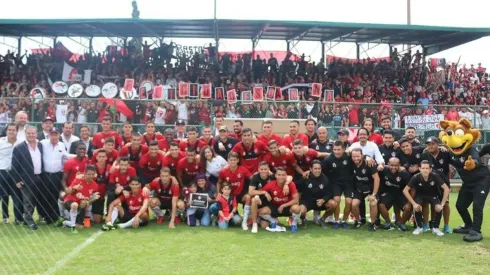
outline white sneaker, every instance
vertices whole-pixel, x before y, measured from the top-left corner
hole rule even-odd
[[[276,231],[279,232],[286,232],[287,231],[285,227],[277,225],[276,227]]]
[[[327,223],[335,223],[335,219],[333,215],[329,216],[328,216],[325,221]]]
[[[9,218],[4,218],[3,220],[3,224],[9,224],[10,223]]]
[[[419,235],[423,233],[424,232],[423,229],[424,228],[418,227],[413,231],[413,235]]]
[[[442,231],[441,232],[439,228],[433,228],[432,231],[432,233],[439,237],[440,237],[444,236],[444,233]]]
[[[248,230],[248,226],[246,222],[244,223],[242,222],[241,226],[244,231],[247,231]]]
[[[251,234],[252,233],[257,233],[258,231],[258,226],[255,222],[252,226]]]

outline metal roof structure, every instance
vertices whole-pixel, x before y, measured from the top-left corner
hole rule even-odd
[[[0,19],[0,36],[33,36],[56,37],[62,36],[101,37],[164,37],[181,38],[250,39],[256,41],[262,39],[296,41],[340,42],[367,43],[378,43],[394,45],[405,44],[420,45],[424,48],[424,52],[429,55],[490,35],[490,28],[468,28],[410,25],[326,22],[298,21],[239,20],[222,19],[177,20],[161,19],[50,19],[46,20],[36,19]]]

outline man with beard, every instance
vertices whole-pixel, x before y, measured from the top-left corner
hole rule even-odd
[[[299,133],[299,122],[296,120],[294,120],[290,122],[289,129],[289,134],[285,135],[282,141],[281,151],[285,151],[285,149],[287,149],[291,150],[293,146],[293,141],[297,139],[300,139],[303,143],[304,146],[308,146],[309,142],[308,143],[308,138],[305,134]]]
[[[105,140],[112,137],[114,139],[115,143],[115,148],[119,148],[119,147],[124,145],[124,143],[120,135],[116,131],[112,130],[112,121],[110,117],[104,117],[101,124],[102,126],[102,132],[99,132],[94,135],[92,142],[95,148],[102,148],[104,144]]]
[[[306,133],[305,133],[308,138],[308,144],[309,144],[315,140],[319,139],[317,133],[315,133],[316,123],[316,121],[310,118],[311,119],[307,119],[305,122]]]
[[[282,138],[278,135],[273,132],[273,122],[268,120],[267,120],[262,123],[262,130],[263,130],[262,134],[261,134],[257,136],[257,140],[263,142],[261,143],[267,144],[271,140],[275,140],[279,143],[277,144],[282,144]]]
[[[255,173],[258,169],[258,165],[262,159],[264,155],[268,153],[268,148],[262,142],[253,140],[252,132],[250,128],[246,128],[242,130],[242,142],[238,142],[231,151],[237,153],[240,158],[241,165],[248,169],[251,173]]]
[[[242,137],[243,123],[241,120],[235,120],[233,126],[233,133],[230,133],[229,135],[234,138],[238,140],[238,141],[242,141]]]
[[[133,132],[132,134],[131,141],[130,143],[123,146],[119,152],[119,157],[128,157],[130,161],[130,165],[138,171],[140,169],[138,164],[141,157],[148,152],[149,148],[145,145],[141,144],[142,138],[142,137],[139,133]]]
[[[226,126],[221,126],[219,129],[219,134],[215,139],[213,146],[213,148],[215,152],[226,160],[228,156],[228,155],[232,150],[234,146],[238,143],[237,139],[230,136],[229,135]]]
[[[381,120],[381,128],[382,126],[381,134],[385,134],[383,133],[388,130],[392,131],[394,139],[396,140],[400,140],[402,137],[402,136],[399,131],[392,129],[391,124],[392,126],[392,121],[390,116],[383,116]]]
[[[405,135],[404,137],[409,141],[413,148],[415,146],[420,146],[421,144],[416,138],[416,131],[414,127],[407,127],[405,131]],[[400,145],[401,147],[401,143],[399,141]]]

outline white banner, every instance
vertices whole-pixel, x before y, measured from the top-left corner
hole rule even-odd
[[[405,116],[404,119],[405,124],[405,128],[410,127],[414,127],[416,130],[417,135],[423,134],[425,130],[436,130],[441,129],[440,125],[440,121],[444,119],[444,115],[440,114],[436,114],[434,115],[423,115]]]
[[[67,113],[68,105],[56,105],[56,122],[59,123],[65,123],[67,120]]]

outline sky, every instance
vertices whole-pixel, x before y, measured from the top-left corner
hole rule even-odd
[[[217,0],[216,18],[224,19],[281,20],[347,22],[393,24],[407,24],[407,0],[254,0]],[[2,2],[0,18],[7,19],[114,18],[131,18],[131,0],[86,0],[82,2],[69,0],[47,0],[43,1],[23,0]],[[465,0],[463,5],[461,1],[451,0],[411,0],[411,25],[422,25],[464,27],[490,27],[490,20],[485,19],[490,8],[490,1],[476,0]],[[214,16],[214,0],[181,0],[177,1],[161,0],[137,0],[141,19],[208,19]],[[476,64],[481,62],[485,67],[490,67],[490,56],[488,52],[490,45],[490,36],[429,56],[436,58],[445,58],[449,62],[455,62],[461,57],[460,64]],[[321,43],[304,41],[299,43],[292,49],[293,53],[311,56],[312,60],[319,60],[321,55]],[[252,42],[248,40],[237,40],[221,39],[220,44],[220,51],[242,51],[251,50]],[[328,51],[327,54],[343,57],[356,58],[355,43],[341,43]],[[362,44],[361,58],[372,57],[385,57],[389,55],[388,45],[380,45],[368,50],[373,44]],[[72,52],[82,53],[87,51],[88,40],[84,38],[58,38]],[[22,53],[26,49],[44,47],[53,43],[51,38],[23,38]],[[260,40],[255,51],[286,50],[286,41],[281,41]],[[201,46],[214,41],[210,39],[179,39],[165,38],[166,42],[172,41],[182,45]],[[0,37],[0,53],[4,54],[8,49],[13,50],[17,45],[17,39]],[[109,39],[97,38],[93,43],[95,51],[101,51],[111,43]],[[398,51],[403,49],[402,45],[398,45]]]

